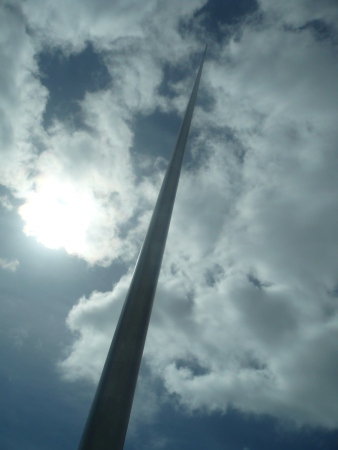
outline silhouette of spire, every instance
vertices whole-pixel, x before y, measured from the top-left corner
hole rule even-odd
[[[132,279],[108,354],[80,443],[79,450],[122,450],[124,445],[138,374],[145,342],[164,251],[172,213],[186,145],[207,47],[204,53],[178,136],[175,148],[166,172],[147,233],[145,240],[138,258]]]

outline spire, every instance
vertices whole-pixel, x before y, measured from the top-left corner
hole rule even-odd
[[[80,443],[79,450],[123,450],[136,384],[154,299],[173,208],[182,165],[183,158],[189,131],[207,47],[204,53],[178,136],[175,148],[168,166],[145,239],[134,272],[131,283],[108,354]]]

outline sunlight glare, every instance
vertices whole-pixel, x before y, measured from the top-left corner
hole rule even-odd
[[[23,231],[29,236],[33,236],[41,243],[47,247],[53,249],[64,247],[68,253],[74,254],[80,254],[84,252],[86,245],[87,232],[93,212],[94,206],[93,198],[87,193],[76,190],[72,185],[63,183],[53,182],[44,182],[37,191],[30,194],[26,203],[20,207],[19,213],[26,223]]]

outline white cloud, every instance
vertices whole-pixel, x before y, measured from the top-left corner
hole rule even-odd
[[[1,196],[0,197],[0,203],[2,207],[8,211],[10,211],[14,209],[14,207],[11,202],[7,195],[3,195]]]
[[[337,104],[336,80],[338,75],[337,60],[327,42],[317,41],[308,29],[298,33],[284,30],[269,17],[267,22],[246,24],[239,40],[230,40],[215,59],[206,63],[203,78],[209,93],[215,100],[212,112],[196,110],[195,129],[200,130],[195,145],[206,154],[204,164],[182,176],[145,352],[145,357],[153,373],[163,380],[168,391],[178,395],[182,404],[192,410],[200,409],[225,411],[230,405],[244,412],[272,415],[282,420],[331,428],[337,427],[338,409],[332,400],[338,393],[335,364],[337,357],[338,311],[335,293],[338,273],[336,232],[338,184],[336,178],[338,160],[336,154],[338,139],[336,128]],[[110,294],[97,294],[86,302],[86,313],[81,301],[70,314],[71,328],[81,335],[66,362],[66,374],[75,376],[82,363],[81,354],[89,356],[84,342],[102,330],[107,348],[117,316],[116,298],[121,302],[126,289],[126,279],[122,279]],[[101,348],[99,342],[92,351],[96,356]],[[100,306],[101,297],[107,300],[104,307]],[[103,326],[111,316],[109,329]],[[99,356],[102,365],[105,352]]]
[[[155,95],[163,77],[162,63],[172,56],[172,47],[166,48],[168,54],[163,54],[165,41],[159,21],[152,21],[151,12],[156,11],[157,19],[166,16],[167,38],[176,43],[176,59],[188,54],[190,49],[174,29],[179,19],[200,6],[200,0],[184,6],[179,2],[159,7],[156,2],[144,3],[143,9],[131,2],[128,6],[103,2],[93,8],[90,2],[67,2],[67,6],[50,1],[41,6],[38,0],[31,0],[21,6],[13,5],[2,10],[7,27],[2,30],[4,59],[9,60],[4,71],[2,105],[3,149],[6,153],[0,176],[0,181],[24,201],[18,212],[26,223],[25,232],[47,246],[53,248],[64,247],[68,253],[78,255],[92,264],[108,265],[114,259],[121,257],[127,260],[135,256],[135,242],[140,243],[137,228],[130,230],[129,239],[121,240],[120,235],[130,228],[129,221],[135,218],[146,204],[149,209],[149,182],[136,183],[130,149],[133,142],[132,120],[135,114],[148,114],[158,105],[165,109],[166,100]],[[86,129],[77,130],[65,120],[55,121],[47,131],[42,128],[43,116],[48,94],[39,79],[37,56],[39,52],[60,47],[65,54],[82,51],[89,39],[97,51],[104,51],[103,58],[112,76],[112,83],[108,90],[87,94],[79,104]],[[154,32],[159,38],[154,40]],[[15,32],[16,40],[11,37]]]
[[[87,300],[85,297],[81,298],[78,304],[72,308],[67,319],[67,323],[70,329],[74,332],[80,332],[80,337],[73,345],[70,355],[61,364],[66,376],[70,379],[76,379],[80,377],[85,377],[97,382],[110,344],[109,335],[112,335],[117,323],[118,317],[121,311],[122,303],[127,291],[130,278],[126,277],[121,279],[119,283],[112,292],[103,293],[95,292]],[[86,364],[80,367],[83,359],[87,354],[89,348],[91,348],[90,352],[93,356],[88,360]]]
[[[292,30],[282,24],[298,27],[313,19],[330,20],[333,3],[328,1],[319,8],[311,1],[261,3],[266,16],[239,26],[239,34],[222,46],[215,45],[205,66],[202,87],[214,102],[208,110],[197,109],[194,120],[196,156],[203,152],[203,165],[183,172],[145,353],[152,374],[163,379],[168,392],[177,394],[182,404],[193,410],[226,410],[230,404],[241,411],[272,415],[295,423],[337,428],[338,406],[331,401],[338,393],[336,374],[338,320],[336,291],[338,274],[336,231],[337,218],[337,92],[338,66],[332,42],[317,40],[310,29]],[[29,0],[22,6],[25,19],[8,8],[3,10],[8,28],[1,31],[7,64],[1,91],[3,146],[8,155],[0,181],[26,200],[19,212],[26,221],[26,232],[50,246],[62,246],[92,263],[109,264],[111,260],[122,256],[133,261],[148,218],[159,175],[137,184],[130,149],[133,142],[133,117],[138,113],[146,114],[156,109],[182,109],[185,81],[175,86],[180,95],[171,101],[156,94],[163,76],[163,63],[180,63],[200,46],[193,33],[184,40],[177,30],[179,19],[192,12],[203,2],[145,2],[136,9],[133,1],[123,5],[101,2],[94,8],[90,2],[45,3]],[[88,40],[105,53],[105,62],[114,80],[108,91],[86,94],[80,105],[89,129],[74,130],[65,122],[55,122],[47,133],[41,126],[47,93],[39,81],[34,55],[46,45],[60,46],[65,53],[82,50]],[[69,313],[67,324],[77,337],[60,367],[69,380],[98,378],[130,279],[124,276],[109,293],[93,293],[88,299],[82,298]],[[25,20],[32,32],[25,33]],[[46,150],[38,156],[39,144]],[[60,214],[53,217],[56,206]]]
[[[16,259],[12,259],[0,258],[0,267],[4,270],[6,270],[10,272],[15,272],[19,266],[20,262]]]
[[[337,25],[338,12],[335,0],[323,0],[320,4],[314,0],[298,0],[295,2],[291,0],[287,0],[282,2],[263,0],[258,0],[264,12],[269,14],[273,14],[273,19],[281,22],[285,24],[290,24],[296,26],[302,26],[309,21],[318,20],[323,20],[332,24],[333,25]]]
[[[28,235],[36,236],[39,241],[53,248],[63,247],[71,254],[77,254],[91,263],[109,264],[111,260],[123,254],[128,256],[130,244],[122,242],[119,238],[119,227],[127,222],[132,216],[137,206],[137,192],[135,195],[135,179],[129,152],[129,148],[132,142],[132,134],[120,109],[115,107],[110,92],[100,92],[96,94],[88,94],[84,101],[85,118],[96,131],[81,130],[69,132],[62,123],[56,123],[50,131],[48,139],[48,150],[41,154],[36,164],[38,174],[35,178],[34,190],[28,193],[26,202],[18,211],[26,222],[25,230]]]
[[[23,10],[39,40],[40,44],[45,43],[52,46],[57,45],[63,46],[66,51],[77,51],[84,47],[86,41],[90,40],[102,47],[111,49],[113,44],[119,45],[122,39],[142,41],[150,48],[160,47],[162,53],[164,45],[170,59],[177,58],[177,53],[186,52],[182,46],[182,39],[176,31],[179,19],[190,15],[205,3],[205,0],[195,0],[187,2],[173,1],[169,3],[163,3],[156,0],[149,0],[141,4],[135,0],[129,0],[125,2],[110,2],[103,0],[94,4],[90,1],[83,1],[77,0],[67,1],[63,0],[57,3],[52,0],[45,1],[39,0],[28,0],[23,6]],[[190,45],[195,44],[191,40]]]
[[[33,169],[37,154],[37,146],[41,140],[43,133],[41,126],[41,120],[47,97],[46,89],[40,84],[37,78],[38,73],[36,61],[34,59],[34,44],[25,31],[25,24],[19,12],[12,7],[0,7],[1,24],[3,24],[0,35],[0,56],[2,63],[2,74],[0,80],[0,136],[2,160],[0,171],[0,183],[12,189],[16,192],[21,193],[30,185],[29,174]]]

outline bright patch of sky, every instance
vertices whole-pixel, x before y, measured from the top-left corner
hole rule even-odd
[[[203,1],[85,2],[78,0],[4,1],[0,7],[0,152],[0,277],[2,312],[0,319],[2,366],[0,370],[1,399],[0,448],[69,449],[76,447],[130,280],[130,276],[147,227],[205,44],[208,50],[156,298],[125,449],[310,449],[336,449],[337,436],[338,286],[337,78],[338,12],[336,0],[234,1]]]

